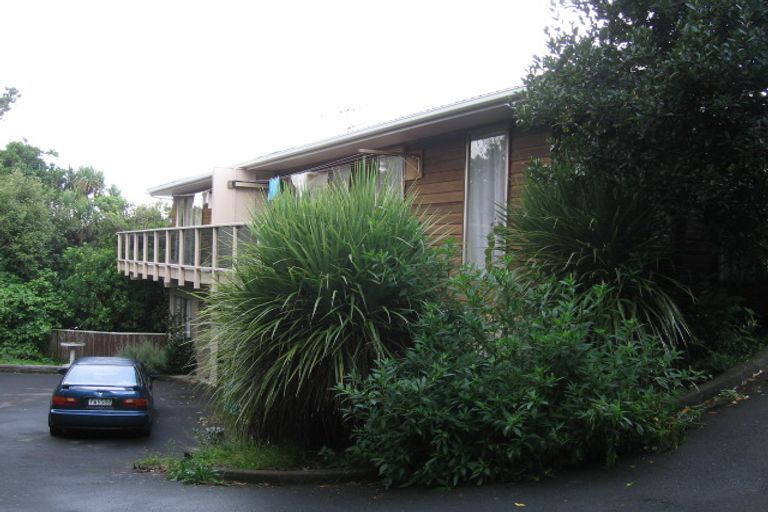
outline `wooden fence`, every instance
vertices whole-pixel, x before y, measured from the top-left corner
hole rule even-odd
[[[168,337],[167,333],[127,333],[72,330],[53,330],[50,337],[48,354],[53,360],[68,361],[70,348],[61,346],[61,343],[66,342],[85,343],[83,347],[76,348],[76,357],[95,356],[115,356],[124,347],[128,345],[136,345],[146,341],[162,346],[167,343]]]

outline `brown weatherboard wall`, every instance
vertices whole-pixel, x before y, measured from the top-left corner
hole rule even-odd
[[[436,232],[454,238],[460,251],[463,240],[466,156],[469,130],[410,143],[406,149],[410,152],[422,152],[422,178],[406,183],[406,190],[418,193],[416,203],[422,209],[435,215],[440,221],[436,228]],[[519,198],[522,185],[525,167],[532,157],[546,158],[549,152],[546,140],[548,133],[543,130],[524,132],[516,127],[511,127],[510,134],[509,157],[510,172],[508,198],[513,201]]]

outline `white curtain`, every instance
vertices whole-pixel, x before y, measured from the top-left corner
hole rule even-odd
[[[481,268],[485,268],[486,252],[488,245],[488,237],[498,220],[498,208],[506,203],[507,193],[507,134],[500,134],[471,140],[469,149],[470,153],[467,185],[468,189],[466,209],[465,262],[474,264]]]
[[[390,187],[402,196],[404,191],[404,184],[403,180],[404,170],[404,158],[400,156],[383,156],[379,158],[379,175],[377,187],[378,191],[383,187]]]

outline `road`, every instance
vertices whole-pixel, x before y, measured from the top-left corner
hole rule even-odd
[[[170,512],[305,511],[535,511],[597,512],[602,511],[717,511],[760,512],[768,510],[768,395],[755,388],[749,399],[705,417],[705,426],[690,433],[688,442],[674,453],[631,458],[610,471],[600,468],[566,471],[541,481],[444,491],[407,489],[385,491],[375,485],[269,487],[238,485],[228,487],[188,486],[166,480],[163,476],[133,472],[132,462],[151,452],[180,452],[194,444],[193,430],[206,407],[191,387],[175,382],[156,382],[158,417],[151,439],[114,435],[84,435],[59,439],[48,436],[46,417],[49,396],[59,376],[0,374],[0,512],[71,512],[154,511]]]

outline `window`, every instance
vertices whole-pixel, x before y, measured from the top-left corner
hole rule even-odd
[[[469,142],[466,176],[464,245],[464,261],[484,269],[488,244],[488,238],[495,224],[499,222],[499,208],[504,206],[507,200],[508,158],[508,137],[506,132],[494,132],[471,138]]]
[[[179,295],[175,295],[175,314],[182,330],[184,336],[188,339],[192,337],[192,332],[193,316],[191,300],[185,297]]]
[[[378,169],[377,190],[381,190],[383,187],[392,188],[402,196],[404,195],[404,158],[399,155],[387,156],[368,158],[358,158],[350,162],[330,167],[317,168],[316,170],[299,172],[290,175],[291,182],[300,195],[306,193],[323,188],[332,183],[349,184],[351,176],[366,169]]]
[[[383,156],[378,159],[379,174],[378,179],[377,190],[381,190],[382,187],[389,187],[398,192],[402,197],[404,193],[404,158],[400,156]]]

